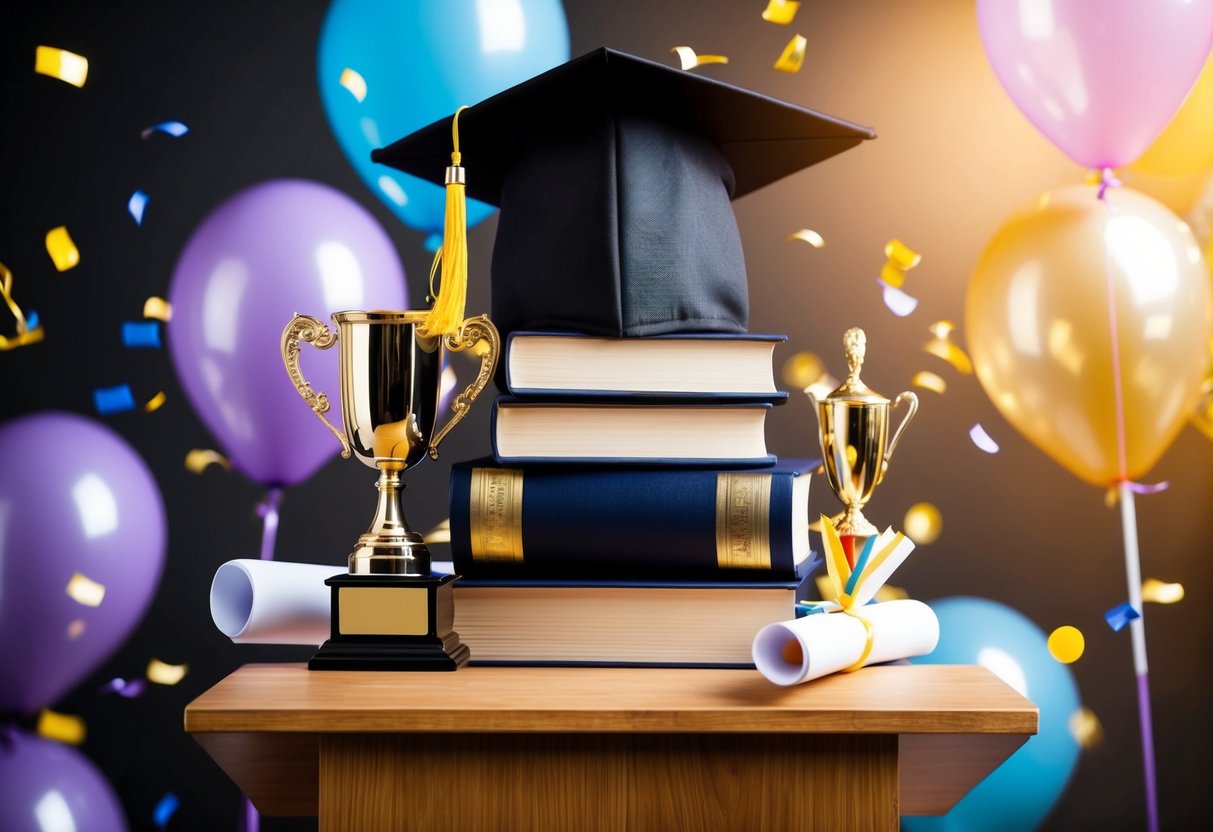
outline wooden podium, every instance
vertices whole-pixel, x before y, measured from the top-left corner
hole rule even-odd
[[[196,699],[185,709],[185,727],[265,815],[319,815],[320,830],[784,830],[897,830],[899,814],[942,814],[1038,730],[1037,708],[986,669],[975,666],[911,665],[877,666],[789,688],[774,686],[755,671],[628,668],[472,668],[450,673],[309,672],[301,665],[245,665]]]

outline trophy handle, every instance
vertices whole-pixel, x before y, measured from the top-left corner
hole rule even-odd
[[[330,408],[329,398],[324,392],[315,392],[303,376],[299,364],[300,340],[310,343],[318,349],[328,349],[337,342],[337,332],[329,330],[325,323],[311,316],[296,314],[284,329],[281,338],[281,353],[286,370],[297,391],[317,416],[342,444],[342,458],[351,457],[351,448],[347,436],[332,424],[324,415]]]
[[[464,320],[458,333],[446,336],[444,340],[448,349],[458,352],[469,348],[483,341],[487,342],[488,346],[481,356],[481,366],[476,379],[452,401],[453,416],[434,436],[429,446],[429,454],[432,459],[438,460],[438,446],[452,428],[462,420],[470,408],[471,402],[475,400],[493,375],[500,352],[500,338],[497,330],[485,314]]]
[[[909,403],[908,411],[895,431],[888,445],[884,458],[884,465],[887,465],[904,430],[916,413],[918,406],[918,397],[914,392],[906,391],[898,395],[891,408],[895,409],[903,400]]]

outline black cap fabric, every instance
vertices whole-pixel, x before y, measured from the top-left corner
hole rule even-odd
[[[730,201],[875,136],[872,130],[691,73],[608,49],[600,48],[466,109],[459,118],[460,148],[466,170],[467,195],[501,207],[492,265],[492,318],[502,333],[532,329],[563,329],[610,336],[639,336],[683,332],[745,332],[749,314],[743,253]],[[450,116],[371,154],[374,160],[441,184],[452,152]]]

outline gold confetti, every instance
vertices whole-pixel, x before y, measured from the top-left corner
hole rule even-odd
[[[84,742],[87,732],[84,720],[78,716],[61,713],[45,708],[39,714],[35,730],[42,737],[66,744],[79,746]]]
[[[1064,664],[1070,664],[1078,660],[1083,654],[1085,647],[1085,640],[1082,632],[1075,627],[1068,625],[1064,625],[1055,629],[1048,637],[1047,644],[1049,652],[1055,660]]]
[[[216,464],[227,470],[231,470],[230,462],[225,456],[212,449],[192,449],[186,454],[185,463],[186,469],[192,473],[201,474],[209,465]]]
[[[446,518],[424,534],[424,542],[428,544],[449,543],[451,538],[450,519]]]
[[[899,288],[904,284],[905,278],[905,270],[892,261],[886,261],[881,270],[879,280],[887,286],[891,288]]]
[[[67,634],[69,640],[74,640],[80,637],[86,631],[86,623],[84,619],[75,619],[68,625]]]
[[[1069,718],[1068,727],[1071,734],[1080,747],[1086,750],[1090,750],[1098,746],[1103,740],[1104,732],[1101,722],[1095,713],[1084,706],[1074,711]]]
[[[909,598],[908,592],[902,588],[883,584],[877,591],[874,597],[877,602],[884,602],[896,600],[904,600]]]
[[[934,542],[940,535],[942,531],[942,515],[936,506],[928,502],[922,502],[912,505],[906,512],[903,522],[904,533],[917,545],[925,545]]]
[[[160,391],[147,402],[143,406],[143,410],[148,413],[154,412],[164,405],[166,399],[166,395],[164,391]]]
[[[98,607],[102,602],[107,591],[104,585],[90,579],[79,572],[75,572],[70,578],[65,590],[68,595],[79,604],[90,607]]]
[[[884,249],[885,256],[902,270],[907,271],[915,267],[921,262],[922,256],[895,238],[887,242]]]
[[[804,60],[807,41],[803,36],[797,34],[790,40],[773,66],[774,70],[790,73],[796,73],[801,69]]]
[[[352,68],[346,67],[342,72],[339,80],[339,84],[350,92],[359,103],[363,102],[367,94],[367,85],[365,80],[362,75]]]
[[[800,5],[799,0],[769,0],[767,7],[762,13],[762,18],[769,22],[780,25],[786,25],[792,22]]]
[[[683,46],[676,46],[670,51],[678,55],[683,70],[690,70],[706,64],[727,64],[729,59],[722,55],[697,55],[691,47]]]
[[[826,372],[824,365],[818,356],[810,352],[799,352],[789,357],[782,366],[781,374],[785,383],[796,389],[802,389],[819,381]]]
[[[911,382],[912,386],[930,390],[942,395],[946,392],[947,386],[945,380],[935,373],[928,371],[919,371],[913,377]]]
[[[950,340],[951,333],[955,330],[955,325],[949,320],[944,319],[936,322],[928,326],[928,330],[935,338],[943,340]]]
[[[169,322],[172,317],[172,308],[168,301],[158,296],[153,296],[146,299],[143,309],[143,317],[155,319],[165,322]]]
[[[1142,601],[1164,604],[1172,604],[1184,600],[1184,586],[1179,583],[1166,583],[1154,578],[1148,578],[1142,585]]]
[[[175,665],[166,663],[154,657],[149,662],[146,672],[147,679],[152,683],[169,686],[178,684],[184,678],[188,671],[188,664]]]
[[[60,226],[47,232],[45,242],[47,250],[56,269],[61,272],[71,269],[78,265],[80,261],[80,254],[66,227]]]
[[[0,334],[0,352],[39,342],[43,339],[44,334],[35,314],[31,312],[31,319],[28,319],[12,297],[13,274],[4,264],[0,262],[0,294],[16,320],[16,332],[11,338]]]
[[[959,372],[966,375],[973,374],[973,366],[971,360],[962,349],[948,340],[936,338],[924,344],[924,351],[945,361],[950,364]]]
[[[79,88],[83,87],[86,81],[88,72],[88,61],[85,57],[63,49],[40,45],[36,47],[35,64],[35,72],[41,74],[56,78]]]
[[[816,248],[821,248],[825,246],[825,241],[819,233],[810,229],[800,229],[787,237],[787,241],[803,241]]]

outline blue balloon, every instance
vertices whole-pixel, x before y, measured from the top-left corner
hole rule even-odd
[[[903,817],[902,828],[911,832],[970,830],[1020,832],[1038,827],[1066,788],[1080,750],[1068,727],[1071,715],[1081,706],[1078,691],[1069,667],[1054,660],[1048,652],[1046,634],[1022,614],[1000,603],[976,597],[952,597],[930,603],[939,619],[941,636],[935,652],[912,662],[936,664],[982,664],[1039,706],[1039,732],[942,817]]]
[[[327,117],[339,144],[361,178],[406,225],[430,234],[427,244],[433,250],[441,237],[445,208],[443,188],[371,161],[370,153],[430,123],[569,60],[569,33],[560,0],[333,0],[322,27],[317,60],[320,91]],[[487,217],[494,209],[482,202],[468,200],[467,219],[469,227]]]

